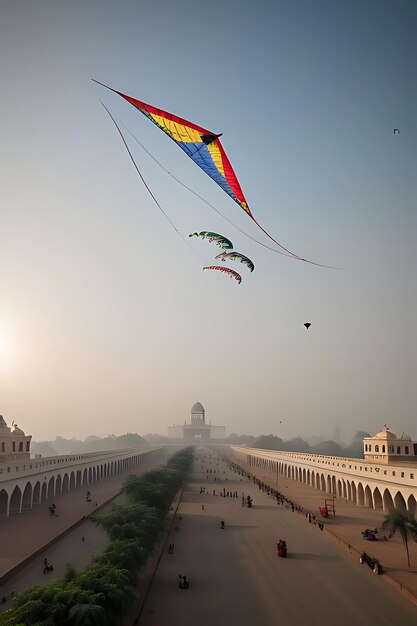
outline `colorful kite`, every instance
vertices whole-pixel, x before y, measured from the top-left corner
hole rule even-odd
[[[213,242],[219,247],[223,249],[228,249],[230,250],[234,247],[231,241],[225,237],[216,233],[208,231],[202,231],[199,233],[195,232],[195,233],[189,235],[189,237],[197,236],[203,239],[207,239],[210,243]]]
[[[104,84],[93,79],[97,83],[119,95],[136,108],[163,131],[206,173],[238,204],[266,235],[288,255],[294,259],[320,266],[322,265],[306,259],[292,252],[277,241],[260,225],[251,212],[234,171],[219,139],[222,133],[217,134],[180,117],[131,97]]]
[[[223,252],[217,255],[215,258],[224,261],[228,260],[237,261],[245,265],[249,268],[252,273],[255,267],[252,261],[247,257],[240,253],[233,251],[229,252]]]
[[[204,269],[202,270],[214,270],[222,272],[229,274],[230,277],[233,278],[240,284],[242,279],[240,275],[235,271],[226,267],[222,266],[207,266],[202,268]]]

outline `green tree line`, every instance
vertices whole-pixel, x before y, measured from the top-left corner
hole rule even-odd
[[[0,626],[114,626],[120,623],[121,617],[137,594],[136,587],[138,572],[143,568],[162,535],[166,517],[174,497],[191,471],[194,453],[193,448],[187,448],[174,455],[165,466],[151,471],[141,476],[130,476],[124,484],[123,491],[127,497],[127,504],[114,506],[109,512],[95,515],[94,521],[105,529],[111,541],[106,549],[94,558],[88,567],[80,572],[69,565],[65,576],[44,586],[35,586],[16,596],[10,609],[0,615]]]

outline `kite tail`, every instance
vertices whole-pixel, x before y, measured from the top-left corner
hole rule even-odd
[[[340,269],[337,268],[318,263],[304,258],[292,252],[281,244],[269,234],[255,218],[251,215],[252,219],[255,223],[266,235],[266,236],[282,249],[287,255],[296,260],[302,261],[312,265],[329,269]]]

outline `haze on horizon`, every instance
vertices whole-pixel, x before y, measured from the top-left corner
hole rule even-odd
[[[9,424],[13,419],[36,440],[129,432],[166,434],[167,426],[187,420],[193,402],[202,401],[208,421],[226,426],[226,433],[273,434],[283,437],[321,435],[331,437],[338,426],[345,441],[357,430],[377,431],[386,422],[398,435],[405,431],[417,439],[417,336],[415,313],[417,308],[416,113],[417,4],[406,0],[332,1],[199,2],[163,0],[156,5],[123,0],[117,3],[2,0],[0,7],[1,132],[0,243],[0,410]],[[101,99],[163,165],[206,198],[229,219],[268,245],[268,241],[241,210],[149,121],[126,102],[90,81],[91,77],[218,132],[256,218],[287,247],[301,255],[341,270],[329,270],[293,261],[256,245],[172,180],[127,136],[132,151],[155,194],[189,245],[185,245],[156,208],[136,174],[113,125],[100,104]],[[203,230],[221,232],[256,263],[253,274],[232,264],[243,276],[240,286],[222,275],[201,271],[219,251],[206,242],[187,238],[188,233]]]

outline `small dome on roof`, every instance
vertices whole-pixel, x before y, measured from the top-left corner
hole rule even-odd
[[[204,408],[200,402],[196,402],[192,407],[191,409],[191,413],[205,413],[205,412]]]
[[[385,425],[382,430],[377,433],[374,437],[374,438],[387,439],[397,439],[397,435],[391,432],[387,426]]]

